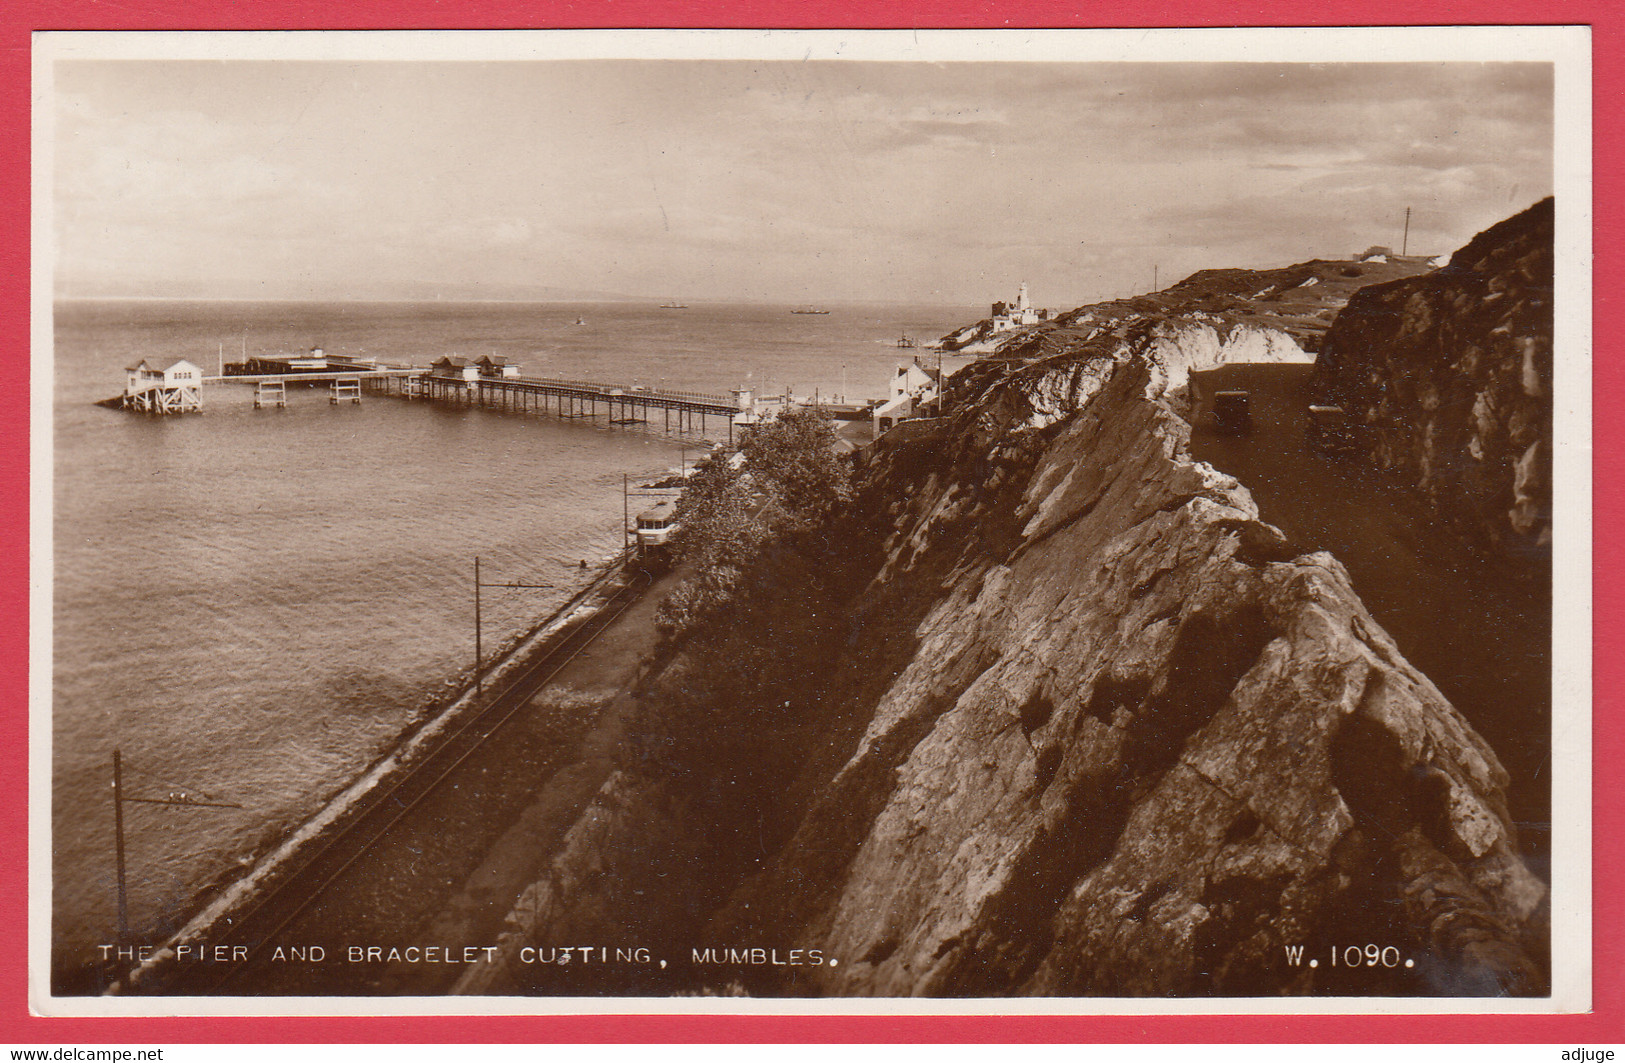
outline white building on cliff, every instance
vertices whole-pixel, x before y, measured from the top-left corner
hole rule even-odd
[[[1049,318],[1051,314],[1048,309],[1033,308],[1030,304],[1027,285],[1023,282],[1019,287],[1017,299],[1013,306],[1002,301],[993,303],[991,309],[992,332],[996,333],[1036,324]]]
[[[901,421],[935,411],[936,401],[941,389],[941,370],[922,365],[916,357],[910,365],[898,366],[891,383],[891,393],[887,401],[871,410],[873,433],[877,437]]]

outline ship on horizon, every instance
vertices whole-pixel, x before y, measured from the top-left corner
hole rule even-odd
[[[822,315],[826,315],[830,313],[829,309],[811,308],[800,308],[789,311],[793,314]]]

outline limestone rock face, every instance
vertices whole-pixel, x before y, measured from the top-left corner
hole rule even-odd
[[[1442,513],[1478,539],[1508,555],[1534,563],[1549,557],[1551,522],[1553,323],[1553,201],[1548,199],[1482,233],[1450,257],[1449,265],[1431,274],[1364,288],[1353,297],[1327,336],[1317,372],[1328,395],[1368,427],[1370,457],[1414,483]]]
[[[1371,940],[1396,945],[1409,960],[1410,992],[1532,992],[1541,985],[1540,939],[1544,886],[1519,860],[1502,793],[1507,779],[1494,754],[1426,679],[1409,666],[1357,599],[1340,564],[1324,553],[1294,557],[1239,483],[1183,456],[1186,425],[1156,393],[1157,365],[1133,358],[1116,362],[1091,399],[1046,441],[1018,499],[1019,542],[1002,559],[967,553],[920,629],[918,654],[886,692],[859,747],[774,869],[748,886],[720,923],[737,937],[793,935],[794,943],[844,958],[810,976],[817,991],[834,994],[1242,994],[1326,991],[1336,972],[1289,964],[1288,948]],[[849,858],[840,887],[795,928],[761,914],[803,879],[801,846],[830,833],[818,817],[847,815],[843,792],[884,778],[891,791]],[[952,487],[916,494],[910,509],[930,521]],[[952,550],[951,536],[914,534],[907,542]],[[910,578],[896,553],[890,579]]]
[[[1073,334],[1121,325],[1169,320],[1191,324],[1200,320],[1217,327],[1222,335],[1235,326],[1249,326],[1259,333],[1278,332],[1302,350],[1312,352],[1351,293],[1362,287],[1420,273],[1436,265],[1424,256],[1389,255],[1345,260],[1313,260],[1275,269],[1205,269],[1163,290],[1081,307],[1040,324],[996,332],[989,318],[943,337],[933,345],[945,351],[1003,355],[1022,352],[1060,328]]]
[[[694,854],[715,843],[683,808],[683,780],[640,774],[635,764],[603,791],[512,920],[508,951],[636,923],[674,943],[760,947],[833,958],[837,964],[698,971],[692,991],[857,995],[1013,995],[1536,994],[1547,987],[1546,887],[1521,859],[1504,795],[1509,779],[1495,754],[1370,616],[1335,557],[1294,551],[1238,481],[1189,456],[1184,390],[1190,372],[1237,361],[1305,361],[1307,330],[1245,320],[1260,303],[1296,298],[1300,310],[1364,269],[1417,270],[1425,263],[1316,263],[1261,282],[1249,270],[1200,274],[1172,290],[1218,306],[1246,291],[1245,311],[1149,306],[1077,311],[953,376],[938,423],[878,445],[863,471],[862,518],[888,530],[844,628],[850,647],[889,637],[912,649],[862,683],[831,688],[846,698],[827,718],[857,723],[831,737],[829,767],[796,783],[795,815],[736,882],[709,879]],[[1444,330],[1424,293],[1407,335]],[[1346,948],[1376,946],[1376,962],[1351,972]],[[884,615],[895,602],[912,603],[903,638]],[[1549,387],[1549,364],[1534,352],[1527,380]]]

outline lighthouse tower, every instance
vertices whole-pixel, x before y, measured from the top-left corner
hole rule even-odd
[[[1026,310],[1030,308],[1027,284],[1024,281],[1019,288],[1016,306],[1017,310]]]

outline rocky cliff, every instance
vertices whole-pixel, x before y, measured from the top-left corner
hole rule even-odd
[[[1144,322],[1199,315],[1223,330],[1241,326],[1261,327],[1278,333],[1304,350],[1314,352],[1326,330],[1354,292],[1366,286],[1413,276],[1431,269],[1437,263],[1423,256],[1386,255],[1345,260],[1311,260],[1271,270],[1217,269],[1200,271],[1164,290],[1082,307],[1037,324],[996,333],[991,318],[965,327],[935,341],[943,350],[985,354],[1009,352],[1051,332],[1110,323]]]
[[[1548,199],[1478,235],[1434,273],[1365,288],[1352,299],[1329,332],[1317,370],[1329,402],[1343,406],[1369,429],[1364,443],[1373,461],[1413,483],[1457,527],[1493,548],[1532,567],[1544,566],[1551,544],[1554,200]]]
[[[1247,288],[1247,299],[1301,287],[1234,271],[1193,277],[1184,299],[1083,308],[954,376],[944,417],[876,445],[846,524],[826,530],[846,563],[846,590],[807,589],[798,638],[779,637],[754,616],[725,637],[770,642],[780,674],[705,700],[696,648],[680,648],[644,693],[653,733],[593,803],[512,917],[499,960],[470,972],[469,992],[569,992],[607,985],[624,990],[843,995],[1531,994],[1546,989],[1546,888],[1520,857],[1498,757],[1369,615],[1334,556],[1296,551],[1260,514],[1244,485],[1188,455],[1189,373],[1240,360],[1306,361],[1329,319],[1283,321],[1226,303],[1225,287]],[[526,960],[524,951],[592,937],[650,943],[673,967],[594,983]],[[698,731],[711,759],[659,755]],[[774,593],[772,560],[758,584]]]
[[[1131,359],[1043,447],[1013,507],[1022,528],[1005,557],[965,552],[921,629],[919,652],[885,694],[858,748],[774,867],[740,892],[712,935],[816,944],[850,961],[807,979],[816,992],[878,994],[1205,994],[1307,992],[1335,985],[1336,973],[1289,966],[1287,948],[1351,940],[1393,943],[1423,968],[1404,983],[1462,992],[1526,991],[1538,985],[1538,913],[1545,890],[1519,861],[1501,793],[1507,781],[1493,754],[1424,678],[1407,665],[1355,597],[1339,564],[1326,554],[1294,557],[1236,482],[1181,457],[1184,423],[1148,391],[1153,374]],[[890,578],[905,579],[918,542],[953,549],[943,509],[951,487],[917,498],[899,535]],[[877,783],[890,791],[833,876],[815,873],[835,821],[873,800]],[[790,925],[775,917],[802,882],[834,880],[830,895],[803,899]]]

